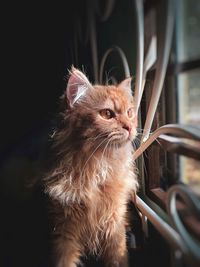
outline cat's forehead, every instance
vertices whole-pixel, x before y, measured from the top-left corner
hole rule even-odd
[[[103,103],[102,103],[104,107],[102,108],[109,108],[116,111],[116,112],[121,113],[125,112],[129,107],[134,105],[133,101],[133,97],[132,97],[124,92],[120,89],[114,86],[103,87],[102,89],[105,95]]]

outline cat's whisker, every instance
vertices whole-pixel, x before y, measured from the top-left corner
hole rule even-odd
[[[106,148],[107,150],[109,143],[113,140],[109,139],[108,140],[107,144],[106,144],[104,149],[103,150],[101,158],[101,163],[103,160],[104,155],[106,152]]]
[[[158,139],[157,137],[155,140],[160,146],[161,148],[162,146],[162,145]]]
[[[137,134],[143,135],[141,134],[145,133],[146,130],[141,128],[136,128],[137,132]],[[150,131],[150,134],[152,134],[152,131]]]
[[[136,128],[137,134],[139,134],[143,133],[144,130],[140,128]]]
[[[85,168],[87,164],[91,158],[98,149],[99,147],[100,149],[100,147],[103,143],[107,141],[107,138],[105,139],[101,142],[100,143],[93,151],[88,158],[85,163],[82,170],[82,173],[84,173]]]
[[[99,133],[97,136],[91,137],[87,139],[88,141],[92,140],[93,141],[97,141],[95,140],[99,139],[103,137],[105,137],[109,134],[107,133]]]
[[[132,144],[134,148],[135,151],[137,148],[137,146],[133,140]]]
[[[137,132],[137,136],[142,136],[144,134],[142,133]]]
[[[136,138],[132,141],[135,143],[136,147],[139,147],[141,143],[141,140],[139,138],[135,137]]]

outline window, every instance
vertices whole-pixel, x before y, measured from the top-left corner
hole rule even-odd
[[[200,50],[199,46],[200,38],[200,5],[199,1],[193,0],[178,0],[177,2],[176,17],[176,43],[177,47],[176,51],[178,60],[180,62],[187,62],[193,60],[199,59],[200,57]]]
[[[176,26],[176,50],[177,60],[178,64],[183,64],[188,65],[189,69],[185,68],[184,72],[180,72],[177,76],[178,102],[178,123],[189,124],[199,126],[200,124],[200,49],[199,45],[200,41],[200,5],[199,1],[191,1],[185,0],[183,1],[178,1],[177,17]],[[200,191],[200,173],[199,162],[194,159],[189,158],[185,157],[180,157],[179,161],[180,163],[180,176],[183,182],[189,185],[198,195]],[[199,143],[195,145],[199,148]]]

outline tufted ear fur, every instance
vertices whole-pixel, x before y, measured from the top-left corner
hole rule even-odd
[[[92,86],[85,75],[80,71],[77,69],[73,67],[72,68],[70,72],[70,75],[65,93],[66,96],[69,102],[70,106],[71,107],[81,99],[86,93],[89,88],[92,88]]]
[[[132,95],[131,85],[132,77],[130,77],[125,79],[117,86],[123,90],[126,90],[128,94]]]

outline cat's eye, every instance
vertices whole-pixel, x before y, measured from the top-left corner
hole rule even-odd
[[[131,118],[134,116],[134,109],[133,108],[129,108],[127,112],[128,117]]]
[[[115,117],[115,114],[112,110],[108,109],[103,109],[99,111],[99,115],[100,114],[102,118],[106,119],[110,119]]]

